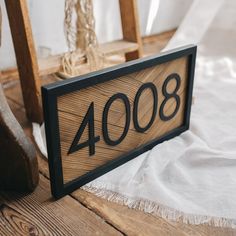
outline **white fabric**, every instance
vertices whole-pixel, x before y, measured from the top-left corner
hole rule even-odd
[[[194,90],[195,102],[192,108],[191,123],[190,130],[175,138],[158,145],[148,152],[86,185],[84,188],[102,197],[169,219],[178,220],[194,224],[206,223],[218,226],[236,227],[236,108],[236,29],[224,29],[225,10],[228,3],[225,3],[202,39],[198,52]],[[232,22],[235,22],[236,10],[231,13]],[[203,23],[199,21],[201,25],[195,25],[195,29],[200,31]],[[184,27],[177,35],[177,39],[179,33],[184,34]],[[204,11],[211,11],[210,6]],[[185,19],[186,28],[192,23],[187,24]]]
[[[33,134],[36,144],[37,142],[38,147],[43,155],[46,157],[49,155],[47,155],[46,138],[45,131],[45,127],[44,122],[40,128],[40,125],[36,123],[34,123],[32,124],[33,128]]]
[[[165,47],[165,51],[176,47],[183,46],[189,44],[195,43],[199,43],[204,35],[208,29],[214,18],[217,13],[222,5],[224,1],[225,0],[214,0],[214,4],[212,4],[212,0],[205,0],[204,2],[201,0],[195,0],[187,13],[181,24],[178,28],[173,38],[169,41],[167,46]]]

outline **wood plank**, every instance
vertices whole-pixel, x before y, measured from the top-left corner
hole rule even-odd
[[[118,41],[114,41],[102,44],[99,47],[99,49],[106,59],[107,63],[103,67],[108,67],[114,65],[114,63],[110,62],[108,61],[110,61],[108,57],[115,55],[121,55],[125,53],[130,52],[137,50],[138,46],[138,44],[122,40],[116,40]],[[40,76],[46,75],[54,73],[61,72],[62,71],[62,67],[61,62],[63,57],[63,53],[62,55],[51,56],[47,58],[39,60],[40,72]],[[90,68],[87,63],[86,65],[86,60],[84,55],[81,55],[80,59],[78,60],[76,65],[77,65],[81,74],[89,73],[90,72]],[[64,74],[63,78],[67,77]]]
[[[115,55],[119,55],[130,52],[135,51],[138,49],[138,45],[139,44],[130,42],[123,40],[118,40],[106,43],[100,45],[100,51],[105,55],[103,56],[107,57]],[[39,76],[43,76],[51,74],[56,73],[62,70],[62,66],[61,63],[63,55],[64,54],[59,54],[61,55],[50,56],[46,58],[39,58],[38,62],[39,64]],[[0,81],[5,83],[11,80],[16,79],[19,77],[18,70],[15,68],[11,68],[2,71],[2,75],[1,76]],[[85,58],[82,54],[80,60],[78,60],[77,65],[83,64],[85,63]],[[85,68],[81,65],[81,71],[82,71],[87,68]]]
[[[61,55],[50,56],[46,58],[40,58],[39,61],[39,72],[40,76],[43,76],[59,72],[60,71],[62,71],[62,63],[63,54],[59,54]],[[85,57],[83,56],[81,56],[77,63],[77,65],[79,65],[83,63],[85,63]]]
[[[23,99],[23,97],[21,89],[19,86],[19,80],[15,80],[4,84],[4,88],[6,97],[9,99],[10,99],[20,106],[21,108],[25,110]],[[61,80],[60,78],[54,75],[49,76],[41,77],[41,84],[43,85],[47,84]]]
[[[126,61],[137,59],[141,57],[142,57],[143,53],[141,36],[140,29],[139,19],[137,5],[137,1],[135,0],[119,0],[120,7],[121,19],[123,35],[123,39],[128,41],[137,43],[138,45],[138,49],[132,52],[130,52],[126,53]]]
[[[163,236],[225,236],[236,236],[236,229],[223,228],[204,225],[192,225],[186,224],[179,222],[169,221],[159,217],[137,210],[129,208],[126,206],[111,202],[101,198],[95,197],[94,195],[83,190],[77,190],[71,195],[80,201],[83,204],[94,211],[112,225],[113,225],[127,235],[145,235],[154,236],[158,235]]]
[[[26,109],[27,117],[32,121],[41,123],[43,119],[42,114],[40,92],[40,80],[38,71],[39,71],[38,67],[36,54],[29,17],[26,0],[17,0],[19,1],[11,0],[5,0],[5,3],[8,15],[11,30],[19,72],[21,80],[21,86],[23,93],[24,102]]]
[[[121,233],[109,225],[102,219],[69,196],[66,197],[58,201],[54,201],[51,197],[50,192],[49,181],[44,177],[40,175],[40,183],[35,192],[26,196],[14,193],[7,193],[5,192],[0,194],[0,234],[5,236],[10,235],[75,235],[122,235]]]
[[[142,39],[144,46],[143,48],[145,53],[145,56],[150,55],[152,55],[154,52],[161,51],[165,46],[168,42],[169,38],[171,38],[175,32],[175,30],[170,31],[159,34],[150,36],[147,36]],[[47,61],[46,59],[42,59],[42,64],[45,64],[44,66],[42,65],[40,71],[40,75],[43,76],[47,74],[57,73],[60,69],[60,60],[58,60],[58,56],[54,56],[57,57],[51,56],[47,59],[53,61],[49,63],[53,65],[54,66],[47,67]],[[3,70],[1,74],[0,81],[2,83],[8,83],[9,81],[13,81],[18,79],[19,77],[18,70],[15,68],[8,68]],[[102,44],[106,47],[106,43]],[[52,57],[54,59],[49,59]],[[119,41],[122,42],[123,40]],[[41,59],[38,60],[41,61]]]
[[[151,235],[172,236],[176,236],[181,235],[186,236],[190,235],[205,236],[236,236],[236,230],[232,229],[213,227],[202,225],[197,226],[173,222],[165,220],[159,217],[155,217],[149,214],[136,210],[99,198],[92,194],[82,190],[79,190],[73,193],[73,197],[79,201],[104,219],[110,224],[120,229],[127,235],[148,235],[147,232]],[[15,115],[28,134],[32,136],[31,126],[24,115],[24,108],[20,105],[18,105],[14,102],[10,101],[10,105]],[[19,82],[15,82],[14,87],[7,87],[6,96],[13,98],[20,104],[22,99],[17,96],[21,93],[15,93],[18,89],[20,91]],[[48,166],[46,159],[40,155],[39,160],[39,165],[41,173],[45,176],[49,177]],[[0,235],[7,235],[7,232],[12,232],[10,235],[15,235],[12,231],[12,227],[7,224],[0,215],[0,224],[5,226],[1,228]],[[152,49],[150,51],[154,52],[163,45],[163,41],[158,38],[150,45]],[[52,80],[56,77],[49,76]],[[148,44],[145,49],[149,50]],[[0,205],[2,203],[0,198]],[[15,90],[12,92],[12,88]]]
[[[177,30],[176,28],[160,33],[156,34],[148,35],[143,36],[142,39],[143,44],[146,46],[144,50],[145,54],[146,54],[146,50],[145,49],[149,47],[150,45],[150,44],[154,43],[158,46],[157,47],[155,51],[161,51],[161,50],[157,48],[161,47],[164,43],[165,44],[169,41],[176,31]]]
[[[11,110],[9,106],[3,91],[1,84],[0,85],[0,139],[0,180],[0,190],[6,190],[25,191],[30,192],[34,190],[38,183],[39,175],[38,165],[37,160],[36,151],[30,139],[27,138],[22,128],[16,119]]]
[[[70,194],[81,203],[86,206],[116,228],[121,231],[126,235],[147,235],[154,236],[158,235],[163,236],[227,236],[236,236],[236,229],[224,228],[209,226],[204,224],[198,225],[191,225],[180,222],[166,220],[160,217],[149,214],[142,211],[129,208],[127,206],[118,204],[96,196],[95,195],[81,189]],[[47,176],[49,176],[47,161],[45,159],[41,159],[39,166],[41,171]]]
[[[118,54],[118,55],[131,52],[138,50],[139,46],[138,43],[134,42],[132,42],[125,40],[117,40],[115,41],[114,41],[102,44],[99,47],[101,51],[101,52],[105,54],[105,56],[109,56],[113,55]]]
[[[157,51],[161,51],[167,44],[169,40],[174,34],[176,30],[177,29],[172,29],[174,30],[167,31],[163,33],[154,35],[148,36],[143,37],[143,49],[146,55],[148,56],[153,54],[153,52]]]
[[[14,67],[10,67],[12,68],[7,68],[2,70],[1,73],[0,79],[0,83],[5,84],[12,81],[20,79],[19,78],[19,76],[18,69]]]

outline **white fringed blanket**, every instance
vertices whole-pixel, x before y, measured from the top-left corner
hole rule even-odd
[[[198,1],[194,2],[192,9],[184,21],[177,34],[168,47],[191,40],[193,28],[200,33],[194,32],[195,42],[201,40],[198,55],[194,90],[195,102],[192,108],[191,125],[190,130],[179,136],[158,146],[120,167],[88,184],[83,188],[104,198],[172,220],[182,220],[188,223],[197,224],[206,223],[217,226],[236,227],[236,104],[236,29],[227,29],[226,24],[230,17],[231,23],[236,21],[236,10],[227,11],[227,4],[221,5],[222,1]],[[45,149],[38,125],[34,125],[35,140]],[[213,17],[220,8],[217,17]],[[190,19],[195,11],[194,19]],[[215,5],[210,7],[210,3]]]

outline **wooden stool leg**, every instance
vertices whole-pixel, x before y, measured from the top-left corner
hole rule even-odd
[[[27,115],[28,119],[32,121],[40,123],[43,121],[42,114],[41,104],[40,89],[40,80],[36,52],[34,44],[28,11],[27,6],[27,0],[5,0],[6,7],[8,15],[16,56],[20,78],[24,102]]]
[[[137,43],[139,46],[138,50],[134,51],[135,52],[126,53],[126,61],[137,59],[141,57],[142,57],[143,53],[141,36],[140,31],[139,19],[138,14],[137,4],[136,0],[119,0],[121,16],[123,34],[123,38],[128,41]]]
[[[9,107],[7,102],[1,85],[0,86],[0,190],[32,191],[37,186],[39,178],[39,174],[38,167],[37,158],[35,149],[33,145],[27,137],[19,124],[15,118]]]

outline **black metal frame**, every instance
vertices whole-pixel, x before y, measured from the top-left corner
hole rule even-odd
[[[149,150],[156,145],[164,141],[172,138],[180,134],[189,128],[191,106],[192,100],[192,95],[195,65],[197,47],[193,45],[179,48],[153,56],[135,60],[116,66],[66,80],[53,83],[42,87],[42,94],[44,114],[47,144],[49,168],[50,173],[51,189],[52,193],[55,198],[59,198],[75,190],[85,184],[121,165],[143,153]],[[128,74],[138,71],[173,60],[188,56],[188,79],[186,99],[185,109],[184,124],[161,137],[127,153],[111,161],[106,164],[95,169],[84,175],[65,184],[63,181],[63,174],[61,157],[60,146],[59,126],[57,110],[57,97],[100,83],[115,79]]]

